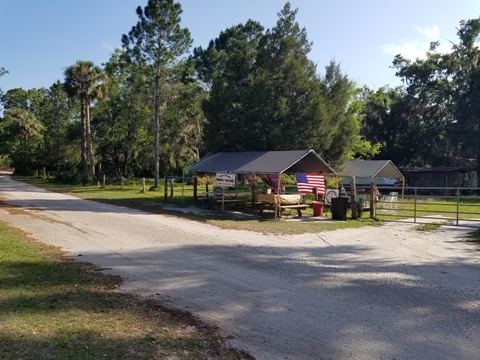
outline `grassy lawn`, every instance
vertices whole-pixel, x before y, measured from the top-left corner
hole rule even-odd
[[[186,184],[182,190],[182,184],[175,184],[173,194],[170,198],[170,187],[168,191],[168,197],[165,202],[163,182],[159,190],[153,191],[148,190],[153,184],[152,178],[146,181],[146,190],[144,193],[141,180],[129,180],[124,183],[123,190],[120,184],[108,184],[103,188],[96,185],[90,186],[60,184],[47,179],[31,177],[15,177],[15,179],[49,190],[73,195],[81,198],[134,208],[154,213],[176,215],[224,228],[242,230],[249,230],[264,233],[293,234],[314,233],[345,228],[355,228],[370,225],[378,225],[379,223],[369,219],[365,213],[363,218],[356,221],[352,220],[344,221],[333,221],[295,222],[282,220],[266,219],[257,217],[249,218],[241,218],[232,216],[227,212],[217,211],[207,216],[201,216],[164,208],[171,205],[186,207],[193,204],[193,186]],[[314,214],[311,208],[303,212],[306,216]],[[199,186],[199,196],[206,186]],[[313,199],[310,195],[306,202],[310,204]],[[248,189],[244,188],[247,195]]]
[[[207,327],[188,314],[166,309],[159,304],[116,292],[121,282],[119,278],[102,274],[95,266],[66,259],[58,249],[32,241],[22,233],[0,222],[0,359],[208,359],[251,359],[248,355],[227,347],[214,329]]]
[[[437,215],[441,215],[447,218],[456,219],[458,214],[459,219],[480,219],[480,199],[470,198],[460,198],[458,205],[456,199],[432,198],[419,198],[415,205],[414,199],[407,197],[402,201],[401,200],[394,206],[387,204],[379,203],[377,210],[377,217],[382,220],[387,220],[414,217],[415,211],[417,217]]]

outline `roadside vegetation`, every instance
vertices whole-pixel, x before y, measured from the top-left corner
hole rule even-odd
[[[420,231],[429,232],[438,230],[442,225],[447,225],[451,223],[447,221],[442,221],[444,222],[434,222],[426,224],[419,225],[414,228],[415,230]]]
[[[0,222],[0,359],[215,359],[253,359],[247,354],[230,348],[214,328],[205,325],[189,314],[166,308],[156,302],[116,292],[122,280],[118,277],[104,274],[95,266],[66,258],[57,248],[35,242],[23,233]]]
[[[480,229],[478,229],[473,231],[472,231],[467,238],[467,242],[468,241],[478,244],[476,245],[480,245]],[[480,248],[478,249],[479,251],[480,249]]]

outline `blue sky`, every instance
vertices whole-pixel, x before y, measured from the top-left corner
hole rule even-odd
[[[341,64],[342,70],[360,86],[365,85],[376,89],[385,85],[399,85],[400,81],[390,67],[395,54],[400,53],[412,59],[423,56],[430,42],[439,40],[448,52],[450,42],[457,42],[456,30],[460,21],[480,17],[480,0],[290,0],[292,7],[298,9],[297,19],[301,26],[306,28],[309,39],[314,43],[309,57],[316,63],[320,74],[332,58]],[[147,0],[0,0],[0,67],[7,69],[9,73],[0,78],[0,88],[4,91],[19,87],[26,89],[48,87],[58,79],[63,80],[64,69],[79,60],[91,60],[98,66],[107,61],[113,49],[121,46],[121,35],[129,31],[137,20],[135,10],[138,5],[145,6]],[[195,46],[207,46],[208,42],[229,26],[244,23],[249,19],[259,21],[266,29],[275,26],[278,12],[283,8],[285,1],[279,0],[180,0],[183,9],[182,26],[189,27]]]

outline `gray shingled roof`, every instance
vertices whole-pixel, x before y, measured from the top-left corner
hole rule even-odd
[[[364,178],[377,178],[375,177],[394,178],[399,179],[403,178],[402,174],[393,163],[389,160],[360,160],[356,161],[347,161],[340,167],[340,171],[338,171],[338,176],[352,176]]]
[[[263,151],[241,152],[222,152],[207,156],[184,169],[192,172],[223,172],[268,174],[275,173],[319,173],[336,175],[335,171],[313,150],[294,150],[292,151]]]

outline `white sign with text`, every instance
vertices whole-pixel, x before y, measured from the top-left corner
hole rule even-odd
[[[236,175],[232,173],[216,173],[216,186],[229,187],[235,187],[235,183]]]

